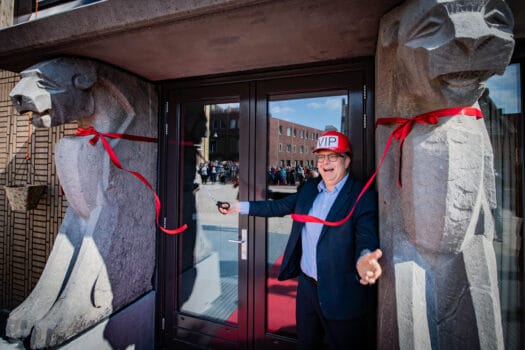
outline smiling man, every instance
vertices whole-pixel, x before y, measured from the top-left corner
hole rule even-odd
[[[297,214],[307,217],[306,222],[294,221],[279,274],[279,281],[299,277],[296,307],[296,317],[299,349],[321,349],[325,336],[332,349],[366,349],[372,340],[367,339],[367,315],[372,302],[367,285],[374,284],[382,272],[378,260],[382,254],[378,247],[376,198],[372,191],[366,191],[356,205],[353,214],[345,220],[355,204],[363,186],[354,179],[349,172],[352,152],[349,140],[345,135],[336,131],[328,131],[319,138],[315,150],[320,177],[308,181],[298,192],[280,200],[270,201],[257,201],[234,203],[229,209],[219,208],[223,214],[238,212],[255,216],[270,217]]]

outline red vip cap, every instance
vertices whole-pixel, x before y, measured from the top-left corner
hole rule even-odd
[[[321,135],[318,140],[316,147],[313,151],[314,153],[318,152],[322,150],[330,150],[337,153],[345,153],[349,156],[351,156],[352,152],[350,143],[346,135],[336,131],[328,131]]]

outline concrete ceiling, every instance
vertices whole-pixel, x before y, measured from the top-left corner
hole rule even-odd
[[[175,1],[161,0],[138,1],[120,0],[104,1],[0,30],[0,68],[17,72],[46,58],[61,55],[73,55],[95,58],[120,67],[153,81],[240,71],[374,55],[379,17],[400,1],[336,0],[200,0]]]
[[[402,1],[393,0],[176,0],[113,0],[103,1],[0,30],[0,68],[17,72],[44,59],[60,55],[70,55],[90,57],[115,65],[152,81],[234,72],[374,55],[379,21],[381,16]],[[514,3],[515,11],[524,11],[520,0]],[[523,23],[517,20],[517,28],[523,31]]]

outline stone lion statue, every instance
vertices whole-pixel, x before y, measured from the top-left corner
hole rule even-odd
[[[404,143],[402,154],[394,142],[378,176],[378,186],[380,209],[380,233],[384,272],[379,289],[379,320],[378,349],[427,349],[504,349],[501,321],[495,255],[492,245],[494,226],[491,210],[496,206],[492,148],[483,119],[453,114],[439,119],[436,125],[416,123]],[[376,57],[376,116],[409,118],[433,111],[455,107],[479,107],[477,101],[483,93],[487,79],[495,74],[502,74],[510,60],[514,45],[512,33],[513,19],[508,6],[501,0],[409,0],[381,18]],[[387,139],[396,125],[379,125],[377,129],[377,160],[381,158]],[[400,172],[402,189],[396,184]]]
[[[52,347],[90,327],[152,289],[152,280],[155,263],[155,207],[152,193],[133,176],[112,164],[105,149],[99,141],[96,145],[89,144],[90,136],[64,138],[56,144],[55,157],[57,172],[69,205],[43,273],[35,288],[25,301],[10,313],[6,328],[7,337],[24,338],[31,336],[31,348]],[[21,78],[9,95],[19,113],[32,112],[32,123],[38,127],[51,127],[73,121],[84,127],[92,126],[101,133],[120,133],[156,137],[157,124],[156,95],[152,86],[133,76],[101,63],[84,59],[64,57],[39,63],[21,72]],[[139,172],[155,186],[157,144],[118,139],[108,139],[124,168]]]

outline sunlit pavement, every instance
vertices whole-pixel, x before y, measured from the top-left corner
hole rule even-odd
[[[224,184],[217,182],[213,185],[210,181],[206,184],[202,184],[199,179],[197,183],[199,186],[195,194],[197,209],[197,216],[200,223],[204,225],[222,225],[230,227],[238,227],[238,214],[223,215],[219,213],[216,203],[218,201],[233,203],[237,203],[238,193],[238,187],[234,187],[231,183]],[[278,233],[284,233],[288,234],[291,226],[291,218],[289,216],[282,218],[272,218],[269,224],[271,227],[271,232]],[[296,186],[286,186],[281,185],[277,186],[270,186],[268,191],[279,192],[283,194],[294,193],[296,190]],[[261,192],[261,198],[266,197]]]

